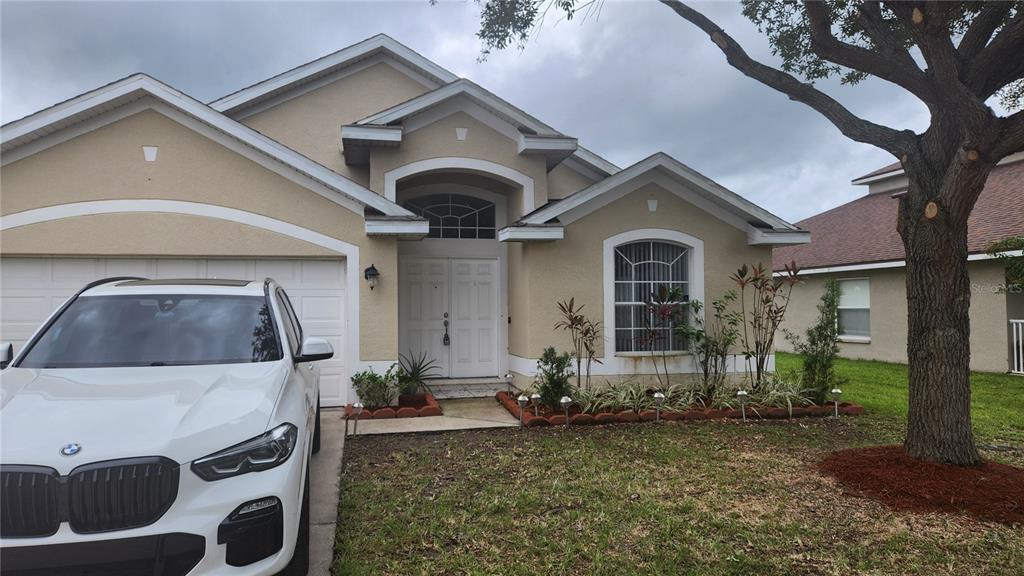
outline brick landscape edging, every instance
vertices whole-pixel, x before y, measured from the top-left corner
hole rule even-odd
[[[433,416],[440,416],[443,414],[440,406],[434,397],[430,394],[425,394],[426,405],[418,408],[410,407],[389,407],[379,408],[375,410],[363,410],[358,417],[359,420],[405,418]],[[351,419],[355,418],[352,404],[348,404],[345,408],[345,419]]]
[[[615,412],[605,412],[594,414],[584,413],[570,414],[569,425],[579,425],[640,422],[645,421],[654,421],[656,417],[656,410],[645,410],[638,412],[631,410]],[[740,409],[692,409],[684,411],[662,410],[661,419],[672,421],[677,420],[691,421],[717,419],[741,419],[743,415]],[[786,419],[790,417],[789,411],[785,408],[757,406],[749,406],[746,410],[746,419]],[[554,414],[547,416],[536,416],[528,408],[523,415],[523,424],[528,427],[559,425],[565,425],[565,414]],[[792,417],[823,417],[835,415],[834,402],[827,402],[826,404],[792,408]],[[520,416],[520,408],[515,398],[506,391],[501,391],[496,394],[496,399],[517,420]],[[840,402],[839,414],[853,416],[864,414],[864,407],[852,403]]]

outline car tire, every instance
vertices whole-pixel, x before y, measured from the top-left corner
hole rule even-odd
[[[321,429],[320,418],[321,414],[319,396],[316,411],[316,416],[312,441],[311,453],[316,454],[320,451],[321,445]]]
[[[298,530],[297,530],[295,547],[291,561],[277,576],[306,576],[309,568],[309,527],[310,489],[309,470],[307,465],[305,484],[302,500]]]

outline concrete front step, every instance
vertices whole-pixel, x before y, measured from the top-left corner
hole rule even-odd
[[[497,392],[508,389],[508,382],[502,378],[457,378],[455,379],[432,379],[427,381],[427,385],[436,399],[485,398],[494,397]]]

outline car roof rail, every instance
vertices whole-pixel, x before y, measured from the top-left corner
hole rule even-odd
[[[141,281],[149,280],[148,278],[136,276],[116,276],[96,280],[88,283],[75,294],[75,298],[90,289],[101,285],[114,282],[131,280],[136,281],[143,280]]]
[[[127,280],[146,280],[146,278],[133,276],[116,276],[96,280],[88,283],[67,300],[64,303],[32,337],[21,351],[15,361],[10,364],[15,367],[19,366],[22,360],[31,350],[38,341],[41,336],[50,329],[50,328],[65,311],[72,304],[86,291],[95,287],[112,282]]]

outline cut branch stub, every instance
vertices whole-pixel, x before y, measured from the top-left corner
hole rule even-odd
[[[926,204],[924,212],[925,217],[930,220],[935,218],[938,214],[939,208],[936,202],[931,201]]]

